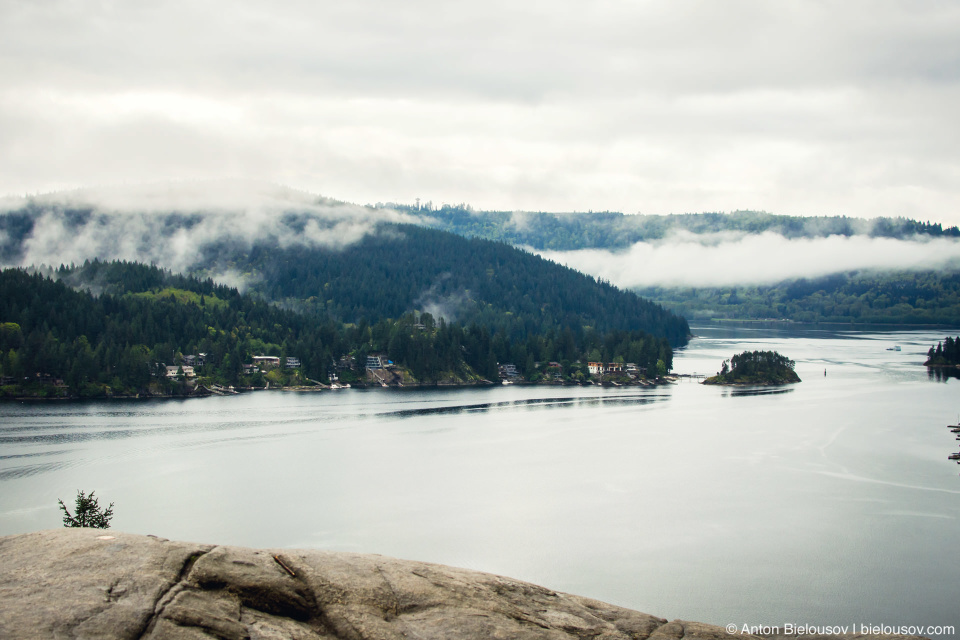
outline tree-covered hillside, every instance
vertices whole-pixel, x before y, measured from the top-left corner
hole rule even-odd
[[[319,315],[333,321],[352,323],[399,317],[404,313],[422,310],[465,325],[473,323],[504,334],[514,341],[551,330],[571,329],[580,339],[585,331],[642,331],[667,338],[673,345],[685,344],[689,330],[685,320],[638,296],[502,243],[411,225],[386,222],[376,211],[355,207],[346,211],[318,205],[312,210],[279,212],[209,211],[159,212],[103,211],[96,208],[30,201],[19,209],[0,215],[0,261],[25,267],[42,262],[57,265],[67,253],[74,261],[130,255],[165,266],[174,264],[187,274],[242,282],[247,291],[288,308]]]
[[[64,386],[56,391],[43,384],[43,396],[52,393],[93,396],[106,394],[173,393],[184,391],[165,379],[166,371],[160,366],[181,364],[183,354],[207,353],[212,364],[209,370],[211,380],[232,384],[239,382],[243,362],[249,362],[251,354],[289,349],[304,353],[310,373],[324,372],[331,355],[347,349],[335,325],[320,326],[304,317],[241,295],[234,289],[195,279],[175,276],[154,267],[123,263],[103,264],[95,262],[80,268],[59,270],[59,280],[17,269],[0,271],[0,320],[3,324],[0,367],[5,394],[15,395],[29,389],[30,384],[61,380]],[[71,288],[66,282],[89,284],[95,281],[103,293],[97,296]]]
[[[201,382],[249,386],[317,381],[325,383],[335,370],[347,380],[362,377],[367,354],[385,354],[418,382],[497,380],[498,363],[513,362],[522,376],[536,381],[543,363],[558,362],[567,379],[575,379],[579,362],[598,357],[605,361],[628,360],[651,372],[663,372],[673,365],[669,340],[639,331],[597,331],[554,328],[518,339],[476,323],[466,325],[437,321],[428,313],[344,324],[316,314],[283,309],[215,282],[172,274],[156,267],[132,263],[94,261],[52,272],[56,279],[14,268],[0,271],[0,396],[34,396],[169,395],[189,392],[184,376],[168,378],[166,367],[187,364],[187,356],[205,355],[197,373]],[[284,363],[289,356],[299,362],[292,370],[244,371],[257,355],[277,356]]]
[[[228,268],[249,274],[250,289],[284,305],[347,322],[398,317],[411,310],[425,310],[465,325],[476,323],[494,332],[499,331],[515,341],[552,330],[571,329],[578,337],[591,328],[599,332],[638,330],[667,338],[674,345],[685,344],[690,329],[684,319],[641,297],[502,243],[477,238],[467,239],[445,232],[409,225],[382,225],[378,232],[342,249],[330,250],[298,245],[283,248],[260,243],[245,253],[226,243],[209,249],[198,266],[213,272]]]
[[[749,211],[672,215],[624,215],[616,212],[556,213],[475,211],[466,205],[421,209],[399,206],[400,211],[421,216],[425,223],[470,237],[485,237],[544,250],[619,249],[641,242],[662,240],[679,231],[697,234],[728,232],[745,234],[776,233],[788,238],[812,238],[832,236],[866,236],[908,240],[923,237],[960,238],[960,228],[903,218],[796,217]],[[927,270],[908,272],[863,271],[840,273],[818,278],[802,278],[764,286],[690,287],[651,287],[635,289],[638,294],[690,319],[787,319],[806,322],[929,324],[960,324],[960,273]]]
[[[689,318],[698,320],[725,319],[786,319],[805,322],[832,322],[860,324],[935,324],[954,325],[960,322],[960,272],[849,272],[818,278],[792,280],[768,286],[678,288],[656,287],[640,289],[640,293]]]
[[[960,229],[901,217],[866,219],[837,216],[807,217],[779,215],[754,211],[740,211],[729,213],[702,213],[659,215],[627,215],[617,212],[592,212],[564,213],[494,211],[476,211],[466,205],[421,208],[391,204],[392,208],[421,218],[425,224],[466,236],[499,240],[516,245],[529,246],[539,250],[620,249],[642,241],[661,240],[678,231],[702,234],[725,232],[757,233],[772,232],[788,238],[810,238],[837,235],[847,236],[860,235],[903,239],[919,235],[937,237],[960,237]]]
[[[694,234],[774,232],[790,238],[861,235],[905,239],[924,237],[960,237],[960,229],[902,218],[857,219],[842,217],[809,218],[748,212],[644,216],[605,212],[570,214],[474,211],[468,206],[367,208],[321,199],[271,211],[186,209],[158,212],[116,211],[40,198],[0,215],[0,264],[59,264],[64,254],[77,263],[88,257],[124,257],[171,267],[189,274],[230,282],[273,303],[337,322],[358,323],[361,319],[398,318],[406,312],[425,311],[465,325],[475,323],[515,341],[550,330],[571,329],[581,341],[584,331],[643,331],[668,338],[676,346],[684,343],[688,330],[685,321],[663,310],[699,320],[780,318],[811,322],[957,324],[960,320],[960,276],[952,272],[852,272],[763,286],[703,287],[695,288],[653,287],[636,291],[642,298],[510,247],[514,244],[556,250],[623,247],[639,241],[663,239],[680,230]],[[422,226],[389,222],[396,219],[417,220]]]

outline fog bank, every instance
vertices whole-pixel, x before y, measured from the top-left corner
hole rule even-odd
[[[15,265],[61,265],[92,259],[135,261],[156,264],[179,273],[190,269],[202,259],[204,250],[221,242],[249,247],[258,241],[269,241],[283,248],[298,245],[339,249],[376,232],[378,223],[413,221],[408,216],[389,209],[375,209],[330,200],[303,192],[267,184],[236,181],[204,181],[79,190],[24,199],[8,199],[0,205],[0,213],[29,209],[36,215],[31,232],[22,239],[0,234],[0,247],[19,244]],[[224,281],[240,285],[239,274],[224,272]]]
[[[960,241],[944,238],[900,240],[885,238],[835,236],[809,239],[788,239],[774,232],[755,235],[720,234],[700,235],[682,233],[660,242],[635,244],[627,250],[613,252],[605,250],[553,251],[536,251],[543,257],[606,280],[623,288],[654,286],[718,286],[771,284],[793,278],[822,276],[843,271],[866,269],[883,270],[933,270],[960,266]]]

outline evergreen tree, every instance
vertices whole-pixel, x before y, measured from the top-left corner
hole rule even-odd
[[[63,513],[63,521],[64,527],[71,528],[87,527],[91,528],[108,529],[113,515],[113,502],[105,510],[100,507],[93,491],[87,496],[84,491],[78,491],[75,502],[74,515],[70,512],[62,500],[58,500],[60,508]]]

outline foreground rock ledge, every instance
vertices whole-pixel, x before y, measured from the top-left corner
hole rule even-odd
[[[89,529],[61,529],[0,538],[0,637],[4,638],[351,639],[562,639],[571,638],[657,640],[754,638],[742,635],[729,636],[722,628],[693,622],[668,620],[495,575],[374,555],[304,550],[261,550],[170,541],[160,538]]]

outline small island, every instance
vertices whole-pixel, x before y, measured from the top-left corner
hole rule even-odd
[[[723,361],[721,369],[715,376],[706,379],[702,384],[717,385],[778,385],[796,383],[801,381],[794,369],[795,362],[775,351],[746,351],[734,356],[728,361]]]
[[[938,343],[936,347],[931,347],[928,352],[928,358],[923,364],[928,367],[955,367],[960,366],[960,337],[954,338],[947,336],[944,341]]]

